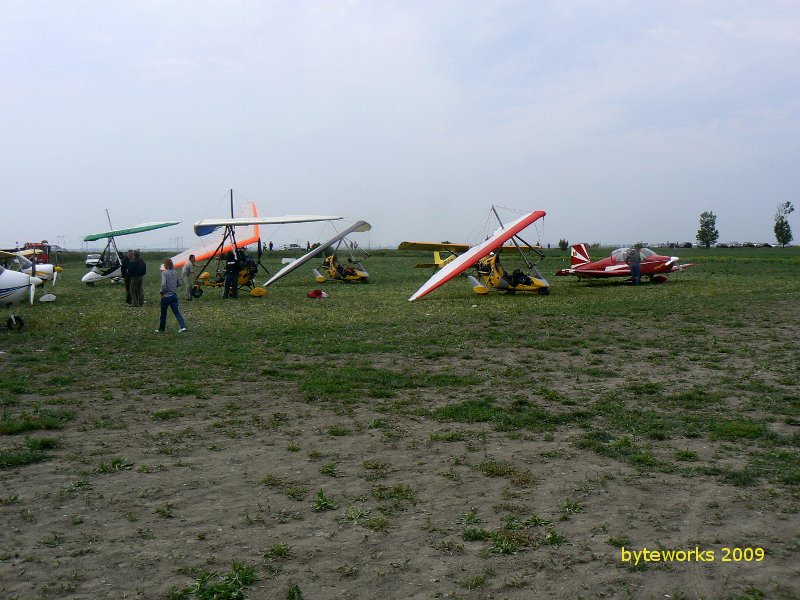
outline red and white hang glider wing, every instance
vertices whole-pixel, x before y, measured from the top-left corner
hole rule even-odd
[[[481,244],[472,248],[454,260],[438,271],[410,297],[408,301],[413,301],[423,297],[468,268],[523,230],[537,220],[545,216],[545,211],[533,211],[499,229],[488,239]]]
[[[240,206],[236,213],[236,217],[229,220],[243,219],[251,224],[235,226],[236,243],[237,247],[243,247],[255,243],[260,239],[259,226],[252,222],[258,217],[257,208],[254,202],[249,202]],[[194,246],[172,257],[174,267],[179,268],[187,262],[190,255],[194,254],[197,261],[203,261],[212,257],[222,242],[225,232],[222,230],[210,235],[200,238]],[[220,250],[220,255],[233,249],[233,243],[226,241],[225,245]]]

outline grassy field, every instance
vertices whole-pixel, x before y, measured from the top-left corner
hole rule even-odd
[[[463,280],[451,282],[416,304],[406,301],[429,274],[411,267],[420,255],[379,250],[368,262],[370,285],[323,284],[331,298],[310,300],[305,293],[316,286],[307,268],[278,282],[265,297],[223,301],[219,290],[209,290],[199,301],[180,303],[190,332],[181,335],[171,314],[166,335],[158,336],[158,256],[149,256],[144,308],[128,308],[121,285],[83,286],[82,256],[67,262],[55,289],[57,302],[21,308],[26,329],[0,333],[0,598],[510,598],[663,598],[747,600],[800,597],[800,332],[800,248],[776,249],[683,249],[675,252],[697,266],[660,285],[627,286],[618,282],[580,282],[551,275],[568,263],[568,254],[552,251],[541,266],[552,287],[550,296],[473,295]],[[279,269],[278,253],[266,261],[272,273]]]

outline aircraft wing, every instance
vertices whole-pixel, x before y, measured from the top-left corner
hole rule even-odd
[[[398,250],[442,251],[443,250],[458,254],[465,252],[471,247],[466,244],[432,243],[422,242],[403,242],[398,246]],[[518,250],[527,251],[534,249],[534,247],[521,245],[518,247],[514,245],[504,245],[499,250],[503,252],[517,252]]]
[[[220,227],[234,226],[267,225],[310,222],[339,220],[343,217],[335,216],[307,215],[284,215],[286,216],[264,217],[242,217],[222,219],[206,219],[198,221],[194,225],[194,230],[196,235],[201,236],[207,235]]]
[[[348,228],[304,255],[285,266],[267,281],[265,282],[264,287],[268,286],[314,258],[339,241],[351,233],[356,232],[365,232],[371,230],[371,225],[361,219]]]
[[[445,250],[457,254],[465,252],[471,247],[466,244],[436,243],[418,242],[406,242],[399,243],[398,250],[410,250],[433,251],[440,251]]]
[[[670,272],[679,272],[683,270],[691,267],[694,266],[694,263],[686,263],[684,264],[677,264],[673,265]]]
[[[0,259],[7,260],[16,260],[22,270],[31,267],[32,263],[25,255],[22,251],[18,252],[12,252],[4,251],[0,250]]]
[[[521,217],[499,229],[488,239],[481,244],[470,249],[445,266],[437,272],[410,297],[408,301],[414,301],[424,296],[459,274],[537,220],[545,216],[545,211],[534,211]]]
[[[628,265],[624,264],[613,265],[603,268],[588,268],[574,267],[560,270],[555,273],[557,276],[574,275],[578,277],[606,278],[611,277],[630,277],[630,269]]]
[[[43,250],[36,248],[32,248],[34,249],[27,249],[19,251],[18,255],[19,254],[26,257],[39,254],[44,254]]]
[[[93,234],[86,235],[83,241],[94,241],[105,238],[129,235],[166,227],[173,226],[181,222],[178,221],[169,221],[167,222],[156,222],[144,223],[130,228],[115,230]]]

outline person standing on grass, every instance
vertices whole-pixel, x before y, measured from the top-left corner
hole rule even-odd
[[[134,258],[133,252],[132,250],[128,250],[121,260],[121,273],[125,284],[126,298],[125,302],[129,305],[132,304],[131,285],[131,279],[129,269]]]
[[[641,274],[641,255],[640,251],[642,247],[642,243],[636,243],[633,248],[628,250],[625,261],[630,266],[631,277],[633,285],[639,285]]]
[[[131,289],[132,306],[137,307],[142,307],[144,302],[143,279],[146,273],[146,264],[142,258],[139,250],[133,251],[133,260],[129,266],[128,271],[131,281],[130,285]]]
[[[229,251],[226,255],[226,259],[224,279],[224,288],[223,299],[231,298],[238,299],[238,285],[240,266],[239,260],[233,251]]]
[[[185,295],[184,293],[185,300],[190,301],[192,300],[192,290],[194,282],[195,264],[195,254],[190,255],[188,261],[183,266],[181,272],[181,277],[183,284],[185,287]]]
[[[166,258],[163,263],[164,269],[161,274],[160,303],[161,310],[159,328],[156,333],[164,333],[166,328],[167,309],[170,308],[178,321],[179,327],[179,332],[186,332],[187,330],[184,319],[179,309],[179,302],[177,290],[181,283],[180,277],[174,269],[172,258]]]

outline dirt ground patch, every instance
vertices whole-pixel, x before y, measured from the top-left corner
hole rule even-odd
[[[252,568],[257,579],[242,589],[247,598],[288,600],[605,598],[758,600],[800,598],[799,561],[800,334],[796,322],[797,272],[769,263],[761,271],[731,263],[732,282],[689,274],[664,286],[558,285],[546,299],[494,296],[477,299],[453,289],[419,305],[405,301],[418,276],[391,254],[374,269],[376,285],[336,288],[325,303],[308,301],[304,283],[277,289],[266,300],[242,299],[235,309],[212,296],[184,307],[191,332],[154,337],[155,306],[136,314],[122,307],[117,289],[63,283],[57,305],[31,308],[32,329],[0,340],[0,599],[191,598],[191,589],[232,572],[234,562]],[[398,281],[381,284],[380,273],[395,273]]]
[[[248,598],[281,598],[295,584],[306,598],[652,598],[659,597],[716,598],[720,589],[746,597],[748,589],[773,590],[779,598],[799,593],[796,559],[796,498],[791,491],[762,482],[742,489],[708,477],[642,471],[610,458],[576,449],[579,427],[563,427],[554,432],[503,432],[483,423],[449,423],[395,412],[396,398],[345,409],[304,400],[290,384],[262,393],[196,399],[125,395],[93,400],[77,398],[74,407],[93,426],[60,431],[64,449],[54,459],[3,473],[2,596],[10,598],[157,598],[190,584],[198,570],[225,572],[235,559],[255,565],[260,579],[248,589]],[[622,548],[714,551],[715,561],[625,562]],[[722,563],[724,548],[766,548],[768,556],[761,562]],[[680,448],[697,453],[700,462],[719,450],[706,440],[687,440]],[[414,392],[416,404],[435,406],[453,400],[425,391]],[[320,490],[337,508],[316,511],[313,501]],[[290,547],[285,556],[270,556],[270,548],[282,544]],[[468,538],[467,529],[484,530],[486,537]]]

